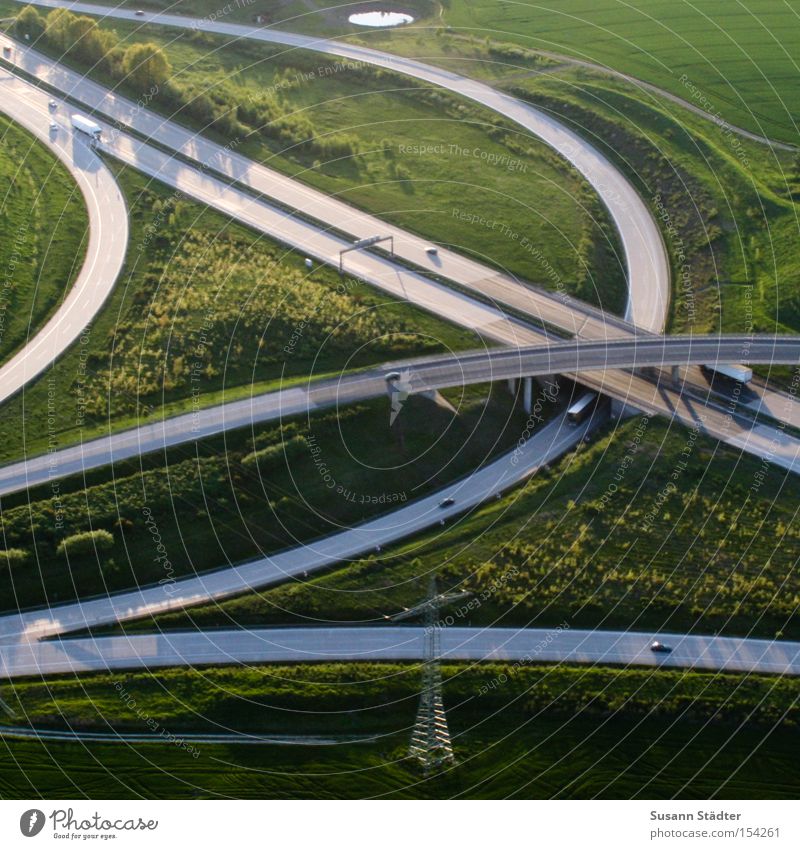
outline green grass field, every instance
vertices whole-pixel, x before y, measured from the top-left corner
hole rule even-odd
[[[467,797],[472,798],[601,798],[795,797],[800,781],[790,742],[796,732],[797,682],[793,680],[686,673],[545,667],[445,666],[444,696],[458,765],[428,778],[405,756],[418,698],[419,671],[403,666],[327,665],[186,670],[96,676],[14,684],[3,691],[26,724],[105,731],[116,729],[164,736],[164,741],[148,745],[2,741],[6,754],[0,767],[0,796],[7,798],[38,796],[201,798],[219,796],[255,798]],[[227,746],[190,742],[183,734],[239,728],[262,734],[324,735],[341,741],[335,746]],[[352,735],[374,735],[375,742],[345,742]],[[490,690],[485,685],[504,674],[508,681]]]
[[[495,42],[598,64],[654,84],[716,115],[726,122],[775,139],[797,144],[800,139],[800,112],[794,90],[797,54],[800,49],[800,8],[795,0],[761,0],[757,3],[732,5],[716,0],[671,3],[666,0],[602,0],[593,4],[582,0],[561,0],[557,3],[509,3],[498,0],[448,0],[431,16],[423,6],[418,23],[395,31],[372,32],[346,24],[346,11],[334,16],[329,13],[299,17],[281,27],[334,34],[355,33],[364,43],[402,52],[423,52],[431,39],[446,26],[456,35]],[[496,56],[499,62],[519,64],[519,57],[511,53]]]
[[[67,169],[29,133],[0,114],[0,256],[0,357],[4,360],[33,336],[66,295],[83,262],[88,219],[82,196]]]
[[[448,772],[427,778],[412,764],[402,761],[408,746],[407,734],[391,736],[379,742],[336,746],[247,746],[197,745],[198,759],[168,744],[85,744],[0,741],[0,798],[140,798],[153,799],[245,798],[252,799],[454,798],[697,799],[796,799],[800,786],[792,751],[797,730],[767,732],[747,727],[737,730],[698,725],[687,719],[673,722],[665,736],[663,721],[653,719],[633,726],[623,719],[604,722],[599,740],[595,720],[574,720],[567,729],[562,722],[546,718],[510,731],[498,719],[467,741],[458,741],[461,762]]]

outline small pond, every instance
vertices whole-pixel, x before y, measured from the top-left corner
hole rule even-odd
[[[375,27],[390,27],[413,22],[413,17],[408,14],[400,12],[384,11],[371,11],[367,12],[355,13],[349,16],[348,21],[353,24],[360,26]]]

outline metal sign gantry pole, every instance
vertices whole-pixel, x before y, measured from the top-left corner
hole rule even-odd
[[[394,256],[393,242],[394,236],[375,236],[357,240],[350,246],[339,251],[339,273],[343,275],[343,258],[344,254],[351,251],[370,247],[381,242],[390,241],[390,256]]]

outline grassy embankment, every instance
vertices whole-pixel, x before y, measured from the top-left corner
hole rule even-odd
[[[0,237],[0,360],[5,360],[33,336],[66,295],[83,262],[88,220],[83,198],[67,169],[29,133],[0,114]]]
[[[417,603],[426,593],[427,573],[438,571],[441,586],[471,590],[473,604],[455,603],[449,613],[457,624],[550,626],[566,620],[573,626],[672,631],[800,637],[797,615],[800,591],[795,563],[800,531],[794,521],[798,501],[783,473],[748,457],[655,419],[644,426],[635,418],[531,480],[527,485],[451,526],[445,533],[431,534],[319,577],[185,612],[158,617],[160,627],[202,627],[332,621],[381,622],[382,617]],[[135,628],[153,627],[144,621]]]
[[[25,724],[161,734],[174,741],[135,746],[4,741],[9,754],[0,773],[0,794],[6,797],[59,795],[121,797],[298,797],[347,798],[382,795],[431,798],[461,795],[472,797],[662,798],[667,797],[794,797],[799,777],[790,755],[797,716],[797,680],[640,670],[445,665],[444,692],[458,762],[455,768],[426,779],[405,757],[419,691],[419,672],[409,665],[327,665],[123,673],[39,682],[16,682],[3,693]],[[335,746],[221,746],[184,740],[187,732],[216,733],[236,728],[259,734],[320,735],[378,735],[376,742],[342,742]],[[114,762],[113,775],[102,765]]]

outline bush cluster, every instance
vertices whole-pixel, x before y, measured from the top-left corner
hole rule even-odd
[[[109,349],[114,351],[111,364],[95,357],[84,388],[87,416],[106,415],[110,406],[116,414],[134,412],[141,407],[143,397],[174,390],[205,391],[207,382],[221,376],[253,375],[253,369],[283,363],[292,364],[320,353],[324,356],[354,350],[375,339],[376,350],[411,352],[418,343],[409,330],[381,310],[360,310],[357,296],[309,279],[305,271],[276,261],[270,252],[232,233],[213,234],[190,229],[178,248],[170,247],[169,232],[155,231],[149,247],[155,256],[135,302],[109,334]],[[180,200],[165,217],[166,229],[183,214]]]
[[[360,151],[359,139],[350,134],[335,133],[318,136],[313,124],[306,116],[294,113],[281,99],[280,92],[295,85],[287,70],[270,92],[254,92],[228,81],[210,86],[196,81],[181,83],[173,77],[171,66],[162,48],[155,44],[135,42],[123,48],[115,31],[104,28],[90,17],[76,15],[66,9],[54,9],[44,17],[33,7],[27,5],[18,15],[15,25],[16,33],[22,37],[28,36],[31,42],[39,41],[85,65],[98,68],[128,86],[137,100],[159,101],[171,111],[182,112],[203,127],[212,129],[229,138],[243,138],[255,133],[298,155],[305,154],[329,160],[352,157]]]
[[[115,32],[102,27],[93,19],[87,16],[77,15],[66,9],[58,8],[51,11],[44,18],[34,7],[26,6],[20,12],[14,25],[17,35],[34,43],[41,40],[47,45],[83,63],[96,67],[119,79],[127,79],[143,90],[163,86],[171,77],[171,68],[163,51],[156,45],[148,43],[137,43],[123,49]]]

